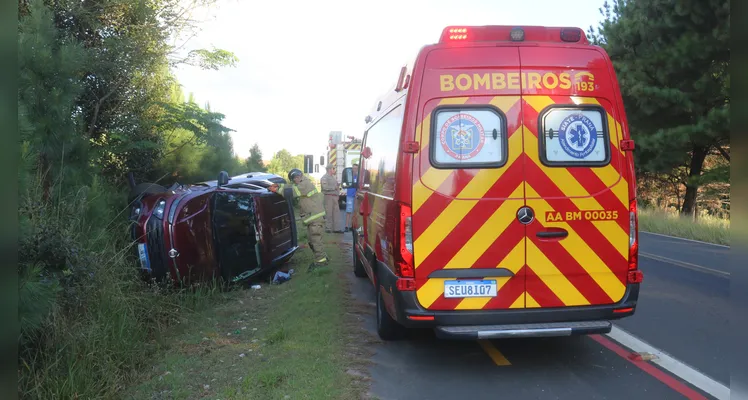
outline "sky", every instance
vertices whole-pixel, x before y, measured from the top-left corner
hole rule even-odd
[[[599,10],[605,0],[491,0],[443,0],[313,1],[280,1],[220,0],[197,16],[204,21],[197,36],[190,40],[184,50],[215,47],[231,51],[239,58],[237,65],[216,71],[182,65],[174,71],[185,92],[193,93],[198,104],[209,102],[212,110],[225,114],[224,125],[236,131],[232,133],[235,153],[244,158],[253,144],[257,142],[267,161],[283,147],[293,154],[321,154],[325,149],[329,132],[335,130],[361,138],[365,126],[364,119],[378,98],[395,84],[402,66],[411,62],[422,46],[437,42],[444,27],[451,25],[516,25],[577,26],[587,31],[590,26],[597,27],[602,17]]]

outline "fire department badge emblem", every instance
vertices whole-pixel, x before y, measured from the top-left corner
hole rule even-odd
[[[480,121],[470,115],[460,113],[448,119],[442,126],[440,132],[440,142],[443,149],[450,157],[459,160],[467,160],[472,158],[479,154],[485,142],[485,133]]]
[[[582,114],[574,114],[565,118],[560,125],[559,130],[559,134],[560,144],[564,152],[576,159],[583,159],[589,156],[597,145],[597,131],[593,121]]]

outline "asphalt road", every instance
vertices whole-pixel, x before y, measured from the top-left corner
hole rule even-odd
[[[614,323],[612,334],[565,338],[523,339],[480,341],[448,341],[435,338],[431,331],[416,331],[407,340],[377,344],[370,372],[372,377],[372,394],[381,399],[547,399],[686,399],[729,398],[728,329],[729,248],[641,232],[640,238],[640,267],[645,274],[636,315]],[[356,278],[350,273],[355,299],[373,307],[374,289],[368,280]],[[375,319],[373,314],[365,319],[366,328],[375,334]],[[351,243],[351,234],[344,234],[342,240]],[[643,352],[645,359],[635,357]],[[647,353],[655,355],[647,359]]]

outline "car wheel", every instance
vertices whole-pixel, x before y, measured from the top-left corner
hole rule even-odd
[[[383,299],[383,295],[378,284],[376,292],[377,293],[376,306],[377,328],[378,335],[382,340],[389,341],[402,339],[406,333],[406,328],[401,325],[390,316],[385,307]]]
[[[167,190],[166,188],[160,185],[152,183],[140,183],[134,187],[130,191],[128,195],[128,202],[132,202],[137,198],[145,194],[153,194],[166,192]]]
[[[363,265],[363,263],[359,258],[357,254],[356,249],[355,238],[353,247],[352,245],[353,257],[353,272],[356,277],[363,278],[367,276],[366,271]]]

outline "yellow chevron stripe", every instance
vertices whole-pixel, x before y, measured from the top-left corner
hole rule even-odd
[[[415,249],[421,259],[425,259],[441,242],[473,207],[479,200],[453,200],[420,236],[414,243]],[[503,168],[498,170],[490,169],[484,169],[479,171],[470,181],[457,196],[457,198],[477,199],[481,199],[485,194],[501,177],[508,168]]]
[[[525,308],[525,298],[524,293],[521,293],[517,298],[510,306],[509,308],[512,309],[521,308]]]
[[[525,308],[540,308],[540,306],[538,302],[527,292],[524,293],[525,299]]]
[[[566,306],[589,305],[589,303],[586,299],[579,291],[555,266],[535,245],[532,241],[526,240],[527,258],[527,264],[528,268],[532,269],[535,273],[545,284]]]
[[[418,301],[423,308],[428,308],[443,294],[444,290],[444,283],[448,278],[430,278],[416,293]]]
[[[581,266],[609,297],[615,301],[620,300],[623,296],[626,288],[607,265],[589,246],[584,239],[577,234],[569,224],[565,222],[545,222],[544,220],[543,225],[549,227],[559,227],[568,231],[569,235],[563,240],[559,242],[564,249],[578,261]],[[541,199],[527,200],[527,205],[532,207],[539,219],[547,212],[553,210],[549,203]],[[526,192],[528,197],[533,197],[538,198],[539,196],[529,183],[526,183]],[[614,221],[603,221],[606,223],[617,225]],[[627,238],[623,243],[626,248],[628,244]],[[533,266],[530,262],[528,257],[528,265]]]
[[[503,202],[489,218],[483,222],[481,226],[465,244],[444,267],[445,269],[458,268],[470,268],[490,246],[516,218],[515,212],[524,205],[523,201],[513,200],[508,200]],[[511,195],[511,198],[522,198],[524,190],[524,186],[521,182]],[[507,267],[516,273],[525,263],[520,263],[519,265],[513,264]],[[476,224],[481,222],[476,221]]]
[[[520,96],[496,96],[488,103],[498,108],[505,113],[511,109],[521,98]]]
[[[538,113],[548,106],[556,104],[549,96],[524,96],[523,98],[527,104],[531,106],[534,110],[538,112]]]
[[[594,197],[591,197],[581,184],[564,168],[555,168],[545,167],[538,159],[538,144],[536,138],[529,130],[525,129],[526,140],[524,141],[526,157],[537,165],[549,179],[553,181],[562,193],[572,201],[579,210],[600,210],[604,209]],[[593,224],[601,233],[619,252],[624,258],[628,258],[628,232],[624,231],[616,221],[594,221]],[[540,197],[535,193],[532,195],[526,192],[527,200]]]
[[[477,200],[460,200],[458,201],[452,201],[418,238],[414,243],[414,250],[417,258],[424,261],[430,254],[452,230],[472,208],[477,202]],[[415,268],[419,267],[420,263],[416,263]]]
[[[452,170],[429,168],[421,177],[413,187],[413,213],[415,213],[426,201],[430,196],[447,178],[452,172]]]
[[[516,273],[525,265],[525,240],[521,240],[507,256],[497,264],[497,267],[501,266],[509,269]],[[490,298],[465,298],[454,309],[467,310],[475,310],[482,309],[490,300]],[[501,296],[500,290],[506,283],[510,279],[514,278],[497,278],[497,295]],[[517,277],[517,279],[524,279],[524,277]],[[418,296],[420,302],[420,290]],[[464,247],[461,252],[465,251]],[[443,284],[441,289],[443,292]]]

